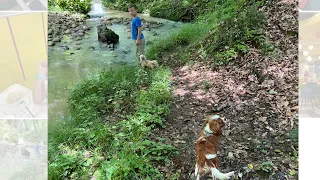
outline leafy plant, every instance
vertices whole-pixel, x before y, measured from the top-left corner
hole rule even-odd
[[[155,71],[146,71],[134,66],[126,66],[124,67],[107,70],[100,72],[98,76],[89,77],[76,85],[72,90],[69,100],[72,118],[69,122],[60,125],[58,121],[49,125],[49,179],[79,179],[83,178],[88,179],[95,177],[98,179],[164,179],[163,175],[154,165],[155,162],[161,163],[170,161],[170,157],[178,153],[173,146],[159,142],[152,141],[148,139],[153,127],[158,126],[163,126],[162,119],[168,114],[171,96],[171,92],[169,84],[170,71],[164,68],[160,68]],[[116,122],[110,123],[101,122],[100,119],[105,115],[109,115],[115,112],[122,113],[123,119]],[[125,104],[132,104],[132,108],[124,112]]]
[[[152,45],[146,54],[153,59],[158,59],[160,63],[172,66],[187,63],[186,59],[192,59],[196,58],[199,60],[212,62],[212,66],[222,65],[239,58],[247,53],[250,48],[254,48],[261,49],[263,53],[269,53],[274,51],[274,47],[266,42],[264,31],[265,25],[265,16],[259,9],[264,2],[265,1],[251,1],[243,0],[237,1],[228,0],[224,1],[213,1],[209,2],[214,8],[206,13],[197,16],[195,24],[185,24],[182,28],[165,38],[160,40]],[[171,59],[165,58],[167,54],[171,54],[176,52],[183,55],[174,57],[176,59]],[[194,57],[185,57],[187,53]],[[172,63],[172,61],[179,61],[176,63]],[[202,3],[207,4],[201,0],[200,4]]]
[[[93,0],[50,0],[49,3],[49,8],[51,8],[51,9],[56,6],[57,6],[62,9],[66,11],[82,13],[82,14],[86,14],[90,11],[91,7],[91,1]]]
[[[272,161],[267,161],[262,163],[257,167],[261,168],[259,169],[262,170],[268,173],[272,171],[273,169],[274,163],[273,165]]]

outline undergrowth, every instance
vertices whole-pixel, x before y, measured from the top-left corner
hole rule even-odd
[[[212,12],[198,16],[196,22],[193,24],[184,24],[184,26],[176,32],[172,33],[171,35],[152,44],[147,53],[148,57],[154,58],[159,60],[161,64],[172,66],[182,65],[195,59],[202,61],[208,61],[213,66],[225,64],[233,60],[240,59],[243,55],[247,53],[250,48],[256,48],[262,50],[262,52],[266,54],[274,51],[274,47],[266,41],[265,32],[264,30],[266,26],[265,15],[258,9],[265,4],[265,1],[251,1],[243,0],[237,1],[227,0],[225,1],[217,1],[213,4],[215,8]],[[173,59],[163,57],[168,56],[168,54],[177,54]]]
[[[58,11],[58,12],[63,10],[64,11],[75,12],[79,13],[86,14],[90,11],[91,7],[91,4],[92,0],[49,0],[48,3],[48,9],[51,11]]]
[[[147,53],[147,57],[151,59],[161,59],[165,54],[175,52],[180,48],[184,48],[192,44],[197,42],[209,31],[210,27],[208,24],[202,23],[197,23],[195,24],[184,24],[182,28],[172,33],[167,37],[163,39],[160,39],[155,43],[150,46]]]
[[[132,0],[128,1],[124,0],[103,0],[103,3],[106,7],[122,11],[128,11],[128,8],[129,4],[133,3],[137,5],[139,13],[140,12],[146,12],[150,13],[151,16],[156,17],[163,18],[175,21],[182,21],[189,22],[193,20],[194,20],[196,14],[195,13],[194,8],[196,7],[194,3],[190,0],[186,1],[177,0],[173,1],[165,0],[161,1],[151,0]]]
[[[98,179],[164,179],[163,174],[157,169],[156,164],[169,163],[171,156],[177,153],[176,149],[170,145],[149,140],[148,136],[152,131],[155,126],[163,126],[162,119],[168,114],[171,95],[169,80],[170,71],[165,68],[160,68],[155,71],[145,71],[133,66],[126,66],[119,69],[104,70],[98,75],[93,77],[89,77],[76,85],[70,95],[70,104],[71,120],[62,122],[58,121],[50,122],[49,135],[49,179],[88,179],[94,177]],[[111,123],[103,121],[103,115],[116,113],[114,112],[123,114],[122,119],[114,123]]]

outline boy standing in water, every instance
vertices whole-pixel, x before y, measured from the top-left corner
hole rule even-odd
[[[132,37],[132,38],[135,42],[136,46],[136,57],[138,61],[140,55],[143,54],[145,54],[144,50],[145,46],[145,41],[144,36],[142,33],[142,25],[140,17],[137,16],[137,7],[135,4],[131,4],[128,8],[128,10],[131,16],[133,17],[131,25]]]

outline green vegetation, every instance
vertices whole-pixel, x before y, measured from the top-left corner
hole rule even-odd
[[[104,70],[95,76],[89,76],[75,85],[70,93],[69,105],[71,118],[63,120],[53,120],[49,122],[49,179],[90,179],[94,176],[98,179],[165,179],[164,175],[158,170],[157,166],[170,162],[170,158],[177,153],[176,149],[160,138],[156,139],[152,138],[152,130],[156,127],[164,127],[163,120],[168,114],[171,98],[170,79],[170,70],[162,67],[156,70],[143,70],[134,66],[123,66],[125,67]],[[103,0],[106,6],[126,11],[129,3],[136,3],[140,11],[147,10],[154,16],[175,20],[190,21],[196,21],[192,23],[187,23],[180,29],[169,36],[154,43],[148,48],[147,55],[148,59],[156,59],[162,65],[173,67],[196,61],[210,62],[213,66],[226,64],[245,55],[250,48],[256,48],[265,53],[273,52],[273,47],[266,42],[265,31],[265,16],[258,10],[265,1],[238,0],[240,1],[226,0],[173,1],[135,0],[128,1],[120,0]],[[264,173],[270,173],[273,169],[273,162],[266,161],[257,167]],[[56,0],[54,4],[61,8],[76,12],[82,11],[70,4],[69,9],[63,5],[67,0],[60,1]],[[211,88],[210,83],[203,79],[203,88],[206,92]],[[293,153],[291,157],[296,159],[297,155]],[[180,177],[177,173],[175,178]],[[292,133],[294,138],[296,133]],[[262,152],[267,151],[262,148]]]
[[[155,58],[161,60],[160,63],[168,65],[180,65],[187,62],[191,59],[191,54],[201,60],[212,62],[212,65],[221,65],[227,63],[232,60],[243,56],[251,48],[256,48],[261,49],[266,53],[273,51],[273,48],[266,42],[264,33],[265,21],[264,14],[258,10],[262,3],[249,3],[245,0],[239,1],[233,1],[229,0],[222,3],[218,0],[215,4],[216,10],[208,14],[202,15],[198,17],[196,23],[192,24],[185,24],[179,31],[174,33],[170,36],[155,43],[151,46],[147,54],[151,58]],[[179,56],[172,61],[162,57],[173,52],[178,52]]]
[[[210,27],[206,24],[200,23],[196,23],[198,24],[184,24],[183,27],[176,32],[173,33],[168,37],[164,39],[161,39],[155,43],[150,46],[147,53],[147,57],[151,59],[158,59],[162,58],[164,54],[171,53],[176,51],[183,47],[186,47],[197,42],[209,31]]]
[[[190,22],[196,19],[200,15],[210,12],[215,9],[215,5],[220,3],[224,1],[218,0],[220,1],[200,0],[195,1],[193,0],[163,0],[159,1],[153,0],[132,0],[128,1],[124,0],[103,0],[103,3],[106,7],[123,11],[127,11],[129,4],[133,3],[137,5],[139,12],[149,12],[151,16],[168,19],[176,21]]]
[[[94,176],[98,179],[165,179],[154,165],[170,161],[170,156],[177,153],[174,147],[163,143],[161,139],[154,141],[149,138],[153,128],[156,126],[163,126],[162,119],[168,114],[171,95],[169,84],[169,80],[170,71],[164,68],[160,68],[155,71],[146,71],[133,66],[125,66],[125,67],[107,70],[102,71],[98,76],[89,77],[75,86],[70,95],[70,108],[72,119],[68,121],[58,121],[50,122],[49,135],[49,179],[88,179]],[[122,116],[114,122],[108,118],[114,114],[121,114]]]
[[[64,11],[75,12],[79,13],[86,14],[90,11],[91,5],[91,1],[93,0],[49,0],[48,3],[49,7],[49,11]]]
[[[233,1],[223,0],[217,0],[213,1],[207,0],[196,0],[198,1],[190,0],[163,0],[159,1],[155,0],[132,0],[128,1],[124,0],[103,0],[103,3],[106,7],[123,11],[128,11],[128,5],[132,3],[136,4],[138,8],[139,12],[149,12],[151,16],[156,17],[163,18],[176,21],[191,22],[195,20],[200,16],[211,13],[220,9],[222,5],[225,5]],[[242,0],[236,2],[245,3],[258,3],[262,4],[265,3],[265,0],[258,0],[254,1],[250,0]],[[224,9],[224,10],[228,11],[228,9]],[[225,6],[224,8],[229,6]]]

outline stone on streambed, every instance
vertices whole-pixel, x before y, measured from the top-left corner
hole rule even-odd
[[[59,46],[61,50],[65,51],[69,50],[69,47],[65,45],[61,45]]]
[[[83,39],[81,38],[83,37],[79,36],[74,39],[77,41],[79,41]]]
[[[119,35],[118,35],[113,31],[111,29],[107,28],[106,24],[101,24],[97,26],[98,32],[98,41],[102,43],[113,44],[115,44],[119,42]]]
[[[48,31],[48,33],[50,36],[53,32],[54,31],[50,28]]]
[[[125,54],[127,54],[132,51],[130,49],[126,49],[121,51]]]
[[[83,26],[83,29],[87,31],[90,30],[90,27],[86,26]]]
[[[76,50],[80,50],[82,48],[79,46],[75,46],[74,49]]]
[[[53,42],[60,42],[61,41],[60,38],[57,37],[53,39]]]
[[[54,46],[56,44],[54,42],[50,41],[48,42],[48,46]]]
[[[75,28],[74,27],[74,31],[78,31],[82,28],[78,26]]]
[[[110,21],[109,18],[106,22],[107,25],[112,25],[111,19]]]
[[[71,34],[71,30],[69,29],[65,31],[65,34]]]
[[[121,23],[120,22],[120,20],[116,19],[112,20],[112,23],[117,24]]]

